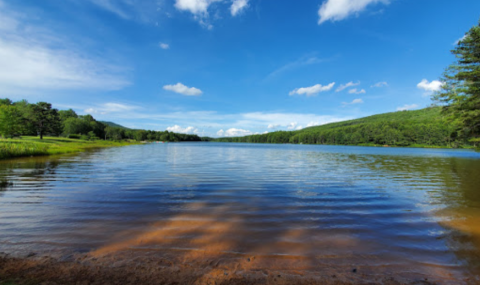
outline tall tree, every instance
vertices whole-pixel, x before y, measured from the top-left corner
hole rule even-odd
[[[37,133],[40,137],[40,139],[43,139],[44,134],[48,133],[59,134],[61,131],[61,125],[59,115],[57,109],[52,109],[51,103],[42,102],[38,102],[40,103],[30,105],[30,111],[27,116],[31,123],[35,126]]]
[[[475,136],[480,136],[480,21],[479,25],[472,27],[458,43],[452,53],[456,56],[456,61],[446,69],[442,79],[445,83],[443,86],[442,91],[434,96],[434,100],[444,104],[443,111],[450,116],[448,117],[459,125],[459,134],[464,137]]]

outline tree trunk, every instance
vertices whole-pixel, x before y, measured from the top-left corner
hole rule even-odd
[[[43,132],[41,130],[40,135],[40,139],[43,139]]]

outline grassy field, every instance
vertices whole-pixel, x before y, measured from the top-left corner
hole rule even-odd
[[[0,139],[0,159],[31,156],[47,155],[62,154],[80,152],[88,149],[123,146],[137,144],[136,142],[118,142],[98,140],[96,141],[88,141],[84,140],[55,137],[44,137],[42,141],[37,137],[30,137],[26,136],[19,139]]]

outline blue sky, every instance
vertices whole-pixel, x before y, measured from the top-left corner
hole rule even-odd
[[[73,108],[79,114],[92,114],[96,119],[112,121],[128,127],[194,133],[216,137],[289,130],[398,110],[423,108],[431,104],[430,95],[441,87],[440,77],[445,67],[453,61],[450,51],[469,28],[477,24],[480,17],[480,0],[311,0],[307,1],[225,0],[0,0],[0,96],[15,100],[26,99],[31,102],[46,101],[61,109]]]

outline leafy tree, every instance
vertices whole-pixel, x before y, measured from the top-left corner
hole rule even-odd
[[[0,99],[0,106],[3,105],[11,105],[13,104],[11,100],[7,98],[3,98],[5,99]]]
[[[58,111],[60,119],[63,122],[69,118],[78,118],[78,116],[74,110],[70,109],[68,110],[62,110]]]
[[[21,125],[22,121],[22,117],[17,107],[12,105],[0,105],[0,134],[6,137],[11,137],[20,134],[22,127]]]
[[[479,25],[472,27],[458,43],[456,47],[452,52],[456,56],[456,61],[445,70],[442,80],[445,82],[441,92],[434,96],[434,100],[445,105],[443,109],[445,113],[449,115],[449,119],[457,123],[459,127],[459,132],[462,137],[476,136],[480,135],[480,21]]]
[[[59,114],[57,109],[52,109],[52,104],[44,102],[40,102],[36,104],[31,104],[27,116],[28,120],[33,124],[41,140],[45,134],[47,133],[58,134],[61,132],[61,127]]]

